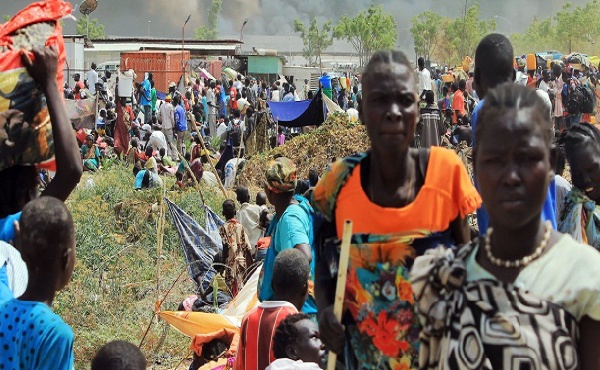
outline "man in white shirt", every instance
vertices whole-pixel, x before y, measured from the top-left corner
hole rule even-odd
[[[208,111],[209,131],[211,137],[215,137],[216,131],[216,123],[218,111],[218,104],[215,93],[216,83],[213,79],[210,83],[209,88],[206,93],[206,97],[209,113]]]
[[[359,118],[359,112],[354,107],[354,103],[353,101],[349,101],[348,104],[348,108],[346,112],[348,115],[350,122],[354,123],[358,122]]]
[[[236,90],[236,91],[240,92],[244,85],[243,84],[241,80],[242,78],[242,76],[238,74],[237,79],[234,81],[233,86]]]
[[[250,204],[250,195],[248,189],[242,186],[238,186],[236,189],[236,194],[237,200],[241,205],[240,209],[237,211],[236,218],[244,227],[247,233],[251,246],[255,247],[260,237],[262,237],[262,230],[260,226],[260,219],[261,207],[255,204]]]
[[[164,134],[159,130],[157,126],[153,126],[153,130],[149,138],[148,142],[154,149],[158,150],[163,149],[168,150],[168,146],[166,138]]]
[[[235,179],[238,168],[246,159],[236,157],[231,159],[226,163],[225,168],[225,174],[224,187],[227,189],[231,189],[235,183]]]
[[[432,90],[432,85],[431,76],[429,70],[425,66],[425,62],[423,57],[419,57],[418,62],[418,72],[417,70],[418,83],[419,99],[423,99],[426,91]]]
[[[175,143],[174,134],[173,127],[174,129],[174,108],[171,102],[171,96],[167,95],[164,102],[160,105],[159,112],[159,119],[162,126],[162,131],[168,143]],[[169,144],[167,150],[168,155],[173,158],[173,152]]]
[[[549,70],[545,69],[546,70],[542,70],[542,79],[539,84],[538,88],[543,91],[547,93],[549,89],[550,74]]]
[[[224,138],[223,137],[223,135],[227,132],[228,128],[226,124],[225,124],[223,120],[220,120],[220,122],[216,130],[216,137]]]
[[[275,84],[272,89],[271,94],[271,101],[275,102],[279,102],[280,100],[280,92],[279,87]]]
[[[96,93],[96,83],[98,83],[98,73],[96,72],[97,66],[95,62],[92,62],[90,70],[86,73],[86,78],[88,85],[88,91],[93,95],[97,94]]]

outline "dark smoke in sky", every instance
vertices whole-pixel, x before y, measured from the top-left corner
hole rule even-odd
[[[360,11],[367,8],[372,2],[383,5],[384,9],[395,17],[398,24],[400,46],[412,44],[409,31],[411,18],[425,10],[433,10],[443,15],[454,17],[460,16],[464,9],[465,0],[288,0],[223,0],[223,10],[219,24],[220,37],[238,38],[241,26],[245,17],[250,19],[244,30],[245,34],[285,35],[292,32],[293,19],[298,18],[306,22],[315,17],[321,22],[330,19],[336,20],[343,15],[354,16]],[[206,22],[206,13],[210,0],[100,0],[97,10],[90,16],[98,19],[105,27],[107,35],[122,36],[145,36],[162,37],[180,38],[183,24],[187,15],[192,14],[190,22],[186,28],[186,37],[193,37],[193,29]],[[565,1],[559,0],[479,0],[481,17],[491,19],[496,15],[507,18],[510,22],[497,18],[498,30],[504,33],[521,31],[529,25],[534,17],[543,18],[550,16],[560,9]],[[12,15],[32,2],[28,0],[0,0],[0,15],[8,14]],[[65,33],[75,33],[75,22],[68,20],[65,24]],[[574,5],[584,5],[588,0],[573,0]],[[475,4],[475,0],[467,0],[469,5]],[[74,14],[78,18],[81,14],[75,9]],[[75,7],[80,3],[72,1]]]

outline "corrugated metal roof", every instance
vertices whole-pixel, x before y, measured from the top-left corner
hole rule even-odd
[[[86,50],[101,51],[112,51],[116,52],[133,51],[137,51],[143,49],[158,49],[181,50],[181,43],[177,44],[159,43],[151,43],[129,42],[126,43],[118,42],[112,43],[95,43],[92,48],[86,48]],[[194,50],[213,51],[222,50],[233,51],[237,48],[235,44],[187,44],[186,42],[184,49],[187,50]]]

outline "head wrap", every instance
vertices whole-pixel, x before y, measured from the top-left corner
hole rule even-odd
[[[296,168],[295,164],[288,158],[281,157],[274,160],[270,161],[267,169],[265,173],[265,183],[267,188],[274,193],[284,193],[294,191],[297,183]]]

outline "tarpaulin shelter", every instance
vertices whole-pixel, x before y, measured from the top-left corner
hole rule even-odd
[[[321,125],[325,119],[322,94],[319,91],[312,100],[307,100],[288,102],[267,102],[271,111],[272,116],[279,126],[290,127],[317,126]]]
[[[218,231],[218,227],[224,223],[209,207],[205,205],[206,230],[202,227],[190,216],[179,207],[168,199],[164,198],[167,204],[175,225],[186,260],[190,277],[204,290],[207,290],[216,271],[212,267],[214,256],[222,250],[222,243]]]
[[[216,80],[216,78],[209,72],[204,68],[200,68],[200,76],[206,79],[211,80]]]
[[[159,316],[181,333],[189,337],[193,337],[198,334],[205,334],[215,332],[224,328],[239,331],[244,315],[258,305],[257,292],[258,281],[261,269],[259,267],[251,276],[237,295],[221,313],[185,312],[187,311],[163,311],[159,313]]]

